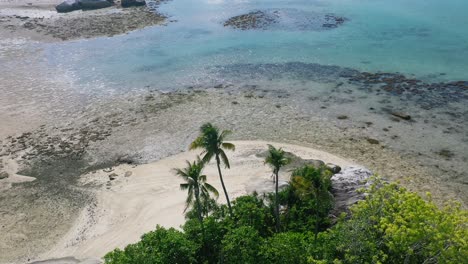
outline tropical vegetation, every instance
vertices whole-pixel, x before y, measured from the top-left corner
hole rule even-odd
[[[192,143],[191,148],[202,148],[206,157],[187,164],[186,168],[174,170],[183,181],[181,188],[187,191],[186,210],[186,222],[179,230],[157,226],[156,230],[143,235],[141,240],[122,249],[115,249],[104,257],[105,263],[111,264],[138,263],[314,263],[467,263],[468,255],[468,212],[455,202],[450,202],[441,207],[432,202],[429,195],[426,200],[394,183],[388,183],[375,176],[367,189],[365,199],[352,206],[349,212],[332,221],[329,211],[335,206],[331,189],[331,171],[324,166],[302,165],[292,170],[288,186],[280,190],[275,186],[275,192],[262,194],[254,193],[238,197],[226,205],[216,203],[217,192],[207,182],[207,178],[202,172],[204,165],[216,156],[226,160],[225,165],[229,167],[226,155],[220,149],[234,150],[234,146],[224,141],[228,133],[220,132],[211,124],[203,125],[200,136]],[[279,170],[288,163],[283,150],[269,146],[265,162],[271,166],[277,183]],[[222,182],[220,164],[216,158],[220,181]],[[222,183],[227,198],[227,193]]]

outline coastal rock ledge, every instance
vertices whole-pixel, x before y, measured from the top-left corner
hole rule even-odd
[[[114,4],[114,0],[67,0],[56,6],[56,11],[59,13],[64,13],[71,12],[77,10],[91,10],[105,8],[112,6]]]
[[[365,198],[366,194],[359,191],[360,189],[369,187],[370,183],[369,180],[373,173],[369,170],[365,168],[361,167],[352,166],[345,168],[338,173],[334,174],[331,179],[332,183],[332,192],[334,196],[335,202],[335,206],[331,213],[331,215],[338,217],[342,212],[348,213],[350,207],[359,201]]]

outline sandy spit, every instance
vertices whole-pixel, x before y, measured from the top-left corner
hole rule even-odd
[[[182,153],[151,163],[137,166],[127,165],[121,165],[105,171],[102,170],[83,175],[81,180],[86,184],[93,184],[100,186],[95,191],[97,199],[95,204],[86,206],[69,232],[59,240],[54,248],[40,257],[44,259],[59,258],[73,256],[78,259],[98,259],[116,247],[124,248],[127,244],[138,241],[142,234],[154,229],[156,225],[179,228],[184,221],[183,211],[186,195],[184,191],[179,190],[180,179],[174,175],[173,168],[181,168],[185,166],[185,161],[194,159],[198,153],[192,151]],[[272,191],[274,186],[272,181],[270,168],[263,163],[263,159],[255,155],[266,150],[268,144],[273,144],[306,159],[318,159],[345,167],[356,164],[351,161],[316,149],[294,145],[259,141],[232,141],[236,146],[236,151],[229,154],[231,162],[231,170],[225,170],[225,180],[228,191],[232,198],[257,190],[258,192]],[[222,191],[215,166],[213,161],[204,170],[209,180],[218,190]],[[115,180],[108,180],[111,174],[117,175]],[[287,180],[287,172],[281,175],[282,180]],[[218,202],[225,202],[221,192]]]

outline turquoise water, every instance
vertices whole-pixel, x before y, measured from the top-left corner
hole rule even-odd
[[[327,0],[317,1],[283,0],[244,1],[202,0],[198,1],[174,0],[161,5],[159,10],[169,16],[169,20],[177,20],[162,27],[154,27],[117,37],[47,45],[46,58],[51,69],[55,67],[72,75],[80,86],[93,88],[97,84],[121,91],[126,91],[149,86],[165,89],[198,84],[202,85],[224,81],[242,81],[242,77],[237,80],[218,74],[216,69],[235,64],[246,64],[299,62],[348,67],[362,71],[379,72],[398,72],[429,81],[452,80],[468,80],[468,15],[468,1],[464,0]],[[280,9],[298,23],[305,23],[304,19],[318,14],[331,13],[345,17],[349,20],[339,28],[328,30],[305,30],[292,27],[266,30],[241,31],[223,27],[223,22],[232,16],[260,9]]]

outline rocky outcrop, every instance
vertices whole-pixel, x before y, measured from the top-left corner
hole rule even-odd
[[[343,24],[348,19],[332,14],[327,14],[308,12],[302,10],[290,9],[286,8],[284,9],[272,9],[258,10],[232,17],[224,23],[224,27],[231,27],[236,29],[247,30],[257,29],[266,30],[312,30],[316,31],[333,29]]]
[[[263,11],[254,11],[249,13],[235,16],[227,20],[224,24],[225,27],[232,27],[238,29],[246,30],[251,29],[266,29],[270,24],[277,23],[279,16],[274,13],[267,13]]]
[[[78,0],[80,4],[82,10],[91,10],[104,8],[109,7],[112,5],[113,5],[113,0],[108,0],[110,1],[104,0]]]
[[[64,13],[71,12],[77,10],[88,10],[99,9],[109,7],[113,5],[115,1],[111,0],[66,0],[60,4],[56,6],[56,11],[59,13]]]
[[[79,0],[65,0],[65,1],[55,7],[57,12],[60,13],[65,13],[70,12],[81,9],[80,5]]]
[[[6,172],[0,172],[0,180],[3,179],[10,177],[8,176],[10,175]]]
[[[335,202],[335,206],[331,213],[332,215],[337,217],[343,212],[348,212],[350,207],[360,200],[362,200],[365,198],[365,194],[357,190],[367,187],[371,183],[367,182],[372,175],[372,172],[365,168],[361,167],[352,167],[354,166],[345,168],[340,172],[332,176],[332,192],[334,196]]]
[[[121,6],[125,8],[127,7],[138,6],[142,6],[146,5],[146,1],[144,0],[121,0]]]

